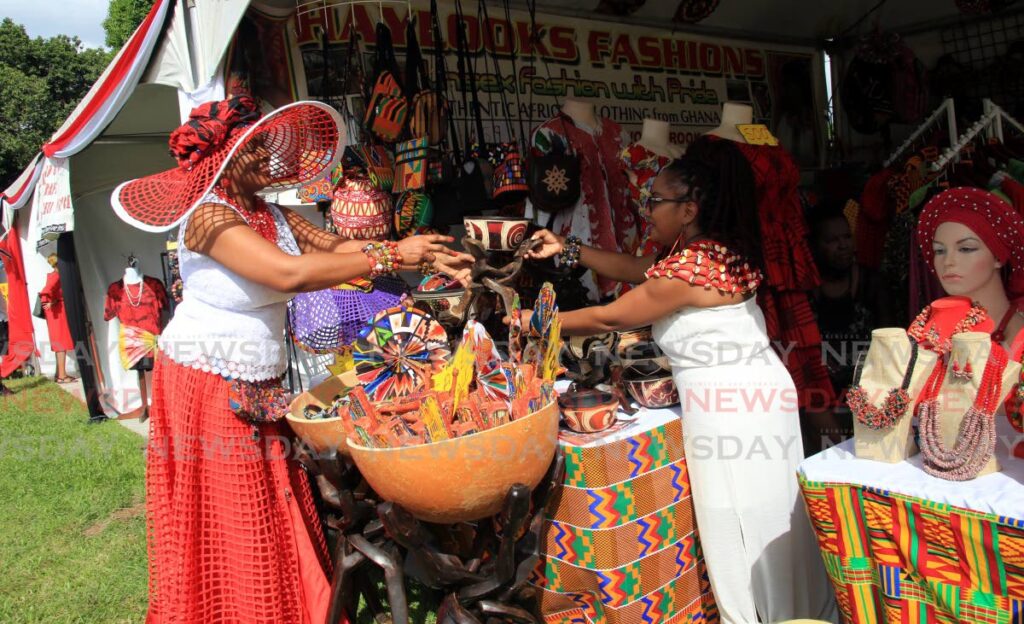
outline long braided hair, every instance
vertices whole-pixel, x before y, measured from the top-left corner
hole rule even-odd
[[[698,206],[696,221],[702,235],[726,246],[732,251],[745,257],[753,266],[762,267],[762,254],[759,218],[757,213],[756,185],[753,173],[747,160],[736,146],[725,140],[714,140],[702,137],[690,145],[685,155],[663,168],[662,175],[668,176],[667,182],[682,196],[690,197]]]

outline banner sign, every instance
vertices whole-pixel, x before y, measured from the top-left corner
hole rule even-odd
[[[67,158],[45,158],[33,196],[32,217],[35,223],[34,230],[37,250],[55,240],[63,233],[74,230],[74,213],[71,200],[69,163]]]
[[[568,96],[594,101],[598,114],[620,123],[630,141],[638,139],[644,118],[670,122],[673,143],[686,144],[719,124],[723,102],[747,102],[754,108],[754,123],[763,124],[804,163],[816,159],[820,134],[817,100],[822,89],[820,62],[812,48],[762,44],[678,34],[669,30],[579,18],[548,15],[537,16],[538,37],[531,38],[531,17],[524,11],[505,11],[497,4],[485,19],[467,11],[460,19],[450,2],[442,4],[440,19],[447,69],[447,87],[458,131],[476,134],[463,99],[455,43],[460,23],[464,26],[476,75],[487,141],[500,141],[527,132],[553,116]],[[354,115],[361,115],[362,75],[372,74],[377,22],[388,25],[398,56],[404,53],[407,17],[405,7],[358,5],[338,5],[326,10],[307,11],[294,16],[293,44],[301,53],[301,68],[292,69],[293,83],[298,82],[299,96],[326,100],[340,108],[344,101]],[[429,10],[420,2],[414,2],[411,9],[429,76],[433,79],[434,41]],[[348,63],[349,38],[356,33],[358,60]]]

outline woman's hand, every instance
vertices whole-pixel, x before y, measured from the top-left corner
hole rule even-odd
[[[550,258],[562,252],[564,245],[564,238],[556,235],[547,229],[543,229],[533,234],[531,238],[535,240],[541,240],[542,244],[539,248],[526,254],[526,258],[539,260]]]
[[[443,273],[458,281],[464,287],[469,284],[471,273],[471,267],[474,262],[473,256],[462,252],[453,252],[453,255],[437,255],[431,265],[433,271],[439,273]]]
[[[441,244],[453,242],[453,237],[435,234],[410,236],[397,242],[398,249],[402,257],[402,270],[417,270],[425,262],[432,263],[438,258],[444,256],[454,256],[458,253]]]

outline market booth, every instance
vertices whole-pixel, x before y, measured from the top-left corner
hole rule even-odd
[[[160,1],[71,117],[2,197],[12,314],[34,325],[35,344],[5,357],[4,373],[36,350],[50,367],[45,324],[27,316],[49,272],[45,256],[56,251],[78,364],[93,417],[145,417],[149,380],[143,352],[128,349],[143,292],[154,294],[152,336],[159,333],[180,297],[176,232],[136,230],[111,210],[111,196],[122,182],[173,167],[167,137],[198,104],[249,93],[266,112],[303,99],[328,103],[344,119],[348,148],[331,174],[268,198],[347,238],[372,240],[430,231],[452,232],[476,260],[467,289],[438,274],[378,277],[296,296],[288,306],[288,428],[303,445],[298,457],[317,485],[318,509],[335,547],[329,622],[363,601],[403,622],[410,617],[403,578],[434,590],[440,621],[657,622],[736,620],[732,591],[702,547],[697,492],[684,448],[688,404],[674,385],[671,362],[649,329],[560,342],[556,313],[614,300],[629,288],[579,266],[579,245],[548,265],[525,260],[533,231],[543,227],[591,246],[631,254],[655,253],[647,219],[654,176],[708,132],[735,145],[751,167],[765,270],[756,301],[764,330],[795,383],[794,410],[851,419],[853,439],[804,460],[790,482],[792,531],[813,530],[822,566],[799,583],[812,599],[800,615],[849,621],[1018,621],[1024,599],[1024,510],[1019,391],[1021,346],[1015,342],[1019,262],[1012,233],[1024,211],[1024,111],[1013,62],[1024,37],[1024,13],[992,3],[854,2],[781,8],[777,2],[490,2]],[[983,230],[1007,287],[994,304],[973,302],[931,272],[946,222]],[[842,216],[859,272],[828,266],[825,207]],[[989,194],[940,199],[943,189],[964,186]],[[533,310],[534,322],[517,326],[518,311]],[[870,314],[874,299],[886,303],[886,314]],[[945,209],[925,219],[926,205]]]

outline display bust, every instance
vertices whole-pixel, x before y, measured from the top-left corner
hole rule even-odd
[[[744,125],[753,123],[753,110],[750,105],[732,102],[725,102],[723,106],[720,125],[707,133],[714,136],[746,144],[746,140],[736,127],[738,125]]]
[[[683,153],[683,147],[670,143],[670,126],[668,122],[654,119],[644,119],[641,136],[637,143],[654,154],[674,160],[680,157]]]

